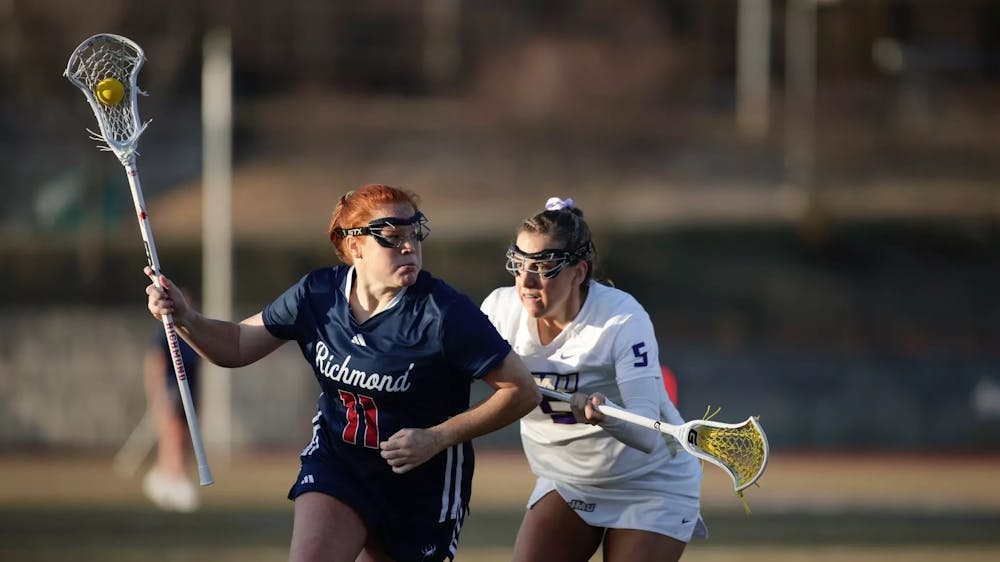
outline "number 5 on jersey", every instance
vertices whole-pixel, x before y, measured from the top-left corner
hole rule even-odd
[[[347,424],[343,430],[342,437],[344,441],[353,445],[358,445],[358,433],[361,416],[358,411],[359,405],[364,417],[364,434],[363,445],[367,448],[378,449],[378,416],[377,407],[372,397],[353,393],[343,390],[339,390],[339,396],[345,407]]]
[[[649,365],[648,358],[648,352],[642,350],[646,347],[645,342],[641,342],[632,346],[632,350],[636,359],[635,363],[632,365],[635,367],[645,367]]]

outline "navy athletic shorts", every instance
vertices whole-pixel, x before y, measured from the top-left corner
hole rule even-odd
[[[419,467],[403,475],[392,473],[387,464],[375,451],[352,447],[365,457],[361,461],[344,458],[351,451],[342,447],[334,447],[331,441],[340,437],[329,433],[321,416],[317,415],[314,421],[314,437],[300,455],[301,469],[287,497],[292,500],[305,492],[320,492],[336,498],[354,509],[366,524],[370,533],[389,557],[398,562],[423,562],[453,560],[457,549],[459,535],[468,507],[474,461],[468,443],[447,449]]]

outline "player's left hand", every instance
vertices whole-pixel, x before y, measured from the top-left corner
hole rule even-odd
[[[443,440],[437,432],[429,429],[407,428],[398,431],[387,440],[380,443],[381,455],[392,468],[393,472],[403,474],[424,463],[443,449]]]
[[[599,425],[605,421],[605,416],[597,410],[596,406],[606,403],[606,397],[600,392],[587,395],[580,393],[576,393],[572,395],[570,403],[573,415],[577,422],[595,425]]]

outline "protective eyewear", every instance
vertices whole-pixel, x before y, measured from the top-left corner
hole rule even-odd
[[[507,271],[516,277],[522,272],[539,274],[543,279],[554,279],[568,265],[576,263],[582,259],[586,259],[589,254],[590,244],[588,243],[576,251],[570,251],[562,249],[547,249],[533,253],[526,253],[513,244],[509,248],[506,254],[507,261],[505,267]]]
[[[375,219],[369,222],[367,226],[344,229],[340,229],[343,236],[360,236],[371,235],[380,246],[387,248],[398,248],[408,241],[415,242],[421,242],[429,236],[431,229],[427,226],[428,220],[422,213],[418,212],[411,217],[407,218],[390,217]]]

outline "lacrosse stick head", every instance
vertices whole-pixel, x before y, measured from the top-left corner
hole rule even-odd
[[[735,490],[738,494],[756,482],[762,475],[766,466],[769,452],[767,439],[757,419],[751,417],[742,423],[733,424],[704,420],[696,420],[687,423],[688,428],[682,446],[692,454],[714,464],[722,469],[732,478]]]
[[[144,51],[134,42],[122,36],[110,34],[97,34],[83,41],[71,54],[64,75],[83,92],[97,119],[100,133],[96,133],[88,129],[93,139],[103,143],[102,150],[112,151],[124,164],[134,157],[139,137],[147,124],[140,124],[137,103],[137,94],[145,94],[136,87],[137,75],[145,60]]]

